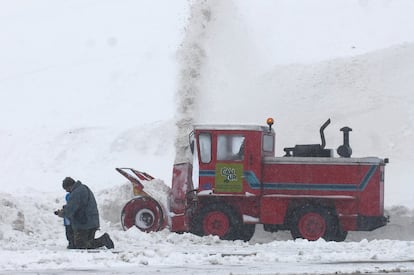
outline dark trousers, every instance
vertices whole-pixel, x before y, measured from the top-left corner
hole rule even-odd
[[[74,239],[74,233],[72,228],[71,225],[65,225],[65,229],[66,237],[68,241],[68,248],[75,248]]]
[[[94,229],[78,230],[74,230],[74,240],[75,248],[82,249],[93,249],[98,248],[104,246],[104,243],[102,237],[95,239],[95,233],[97,229],[95,227]]]

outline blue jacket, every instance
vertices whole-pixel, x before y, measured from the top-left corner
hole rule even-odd
[[[99,222],[99,214],[96,201],[94,195],[90,189],[79,181],[77,181],[73,186],[69,199],[63,211],[65,217],[70,219],[73,229],[75,230],[79,229],[83,230],[88,229],[98,229],[100,225]]]
[[[64,217],[64,224],[65,226],[69,226],[70,224],[70,220],[68,218]],[[68,192],[65,196],[66,203],[67,203],[70,197],[70,193]]]

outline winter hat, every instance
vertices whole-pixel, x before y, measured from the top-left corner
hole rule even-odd
[[[75,180],[70,177],[66,177],[63,181],[62,186],[65,190],[68,187],[72,186],[75,182]]]

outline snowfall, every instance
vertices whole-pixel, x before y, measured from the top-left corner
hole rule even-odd
[[[414,0],[274,0],[237,0],[150,1],[74,0],[7,1],[0,0],[0,274],[317,274],[414,273],[414,189],[411,185],[414,154]],[[193,123],[248,124],[263,125],[268,117],[275,118],[276,156],[283,156],[283,147],[320,143],[319,128],[328,117],[332,122],[325,131],[327,148],[335,149],[343,143],[340,127],[351,126],[350,141],[354,157],[375,156],[391,159],[386,168],[385,191],[385,209],[391,223],[371,232],[350,232],[344,242],[292,240],[289,232],[266,233],[260,224],[250,242],[220,240],[214,236],[199,237],[189,233],[175,234],[166,229],[160,232],[144,233],[135,228],[123,231],[120,221],[121,208],[133,197],[131,184],[116,171],[115,167],[130,167],[147,172],[160,180],[144,189],[162,202],[171,183],[172,165],[188,157],[182,151]],[[94,191],[100,213],[101,228],[97,236],[108,231],[115,244],[114,250],[68,250],[62,220],[52,213],[65,204],[62,181],[67,175],[80,180]]]

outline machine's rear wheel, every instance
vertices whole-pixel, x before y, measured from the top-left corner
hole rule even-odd
[[[148,196],[141,196],[131,200],[123,207],[121,215],[121,221],[123,229],[126,230],[134,226],[135,226],[142,231],[146,232],[157,231],[162,229],[164,225],[164,216],[162,208],[157,201],[152,198]]]
[[[323,238],[328,241],[332,240],[333,236],[337,234],[338,223],[334,216],[325,208],[310,205],[306,205],[293,212],[292,218],[291,229],[291,234],[294,239],[301,238],[313,241]]]
[[[237,217],[237,213],[230,207],[224,204],[210,204],[204,208],[194,217],[192,225],[192,232],[200,236],[212,235],[216,235],[225,240],[234,240],[239,239],[239,234],[238,229],[241,225],[241,221]]]

